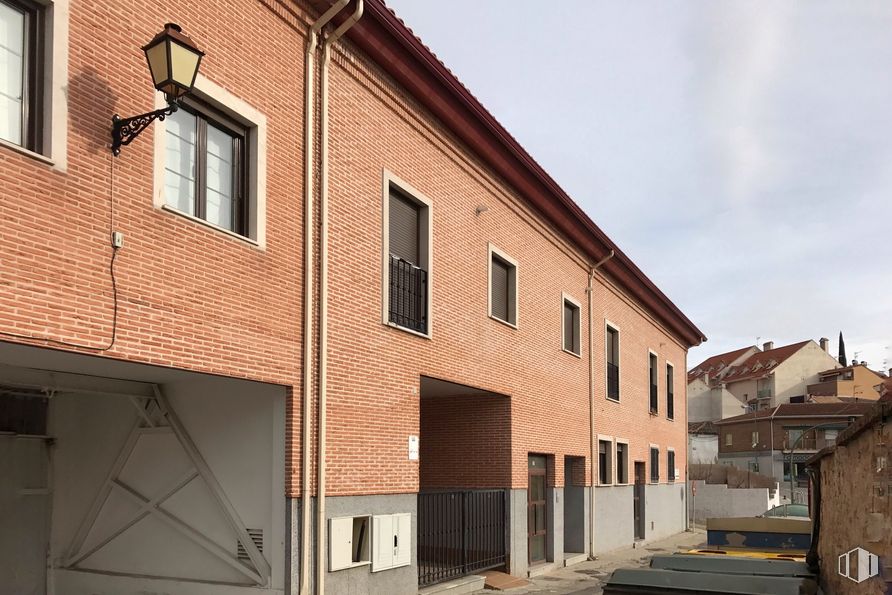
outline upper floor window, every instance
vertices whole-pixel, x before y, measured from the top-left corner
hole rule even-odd
[[[44,8],[39,4],[26,0],[0,0],[0,139],[35,152],[41,152],[42,126],[42,92],[44,81],[43,62]]]
[[[655,483],[659,482],[659,449],[655,447],[650,447],[650,478],[651,482]]]
[[[581,352],[580,341],[581,328],[580,317],[580,305],[567,295],[563,296],[562,317],[562,346],[563,350],[579,356]]]
[[[183,106],[166,120],[166,139],[164,189],[165,204],[176,210],[206,221],[211,224],[243,236],[248,235],[249,215],[247,192],[247,129],[209,108],[190,100],[187,106]]]
[[[386,308],[385,319],[387,323],[425,335],[429,333],[430,211],[430,203],[404,184],[385,174],[386,193],[385,251],[385,273],[388,281],[385,298]]]
[[[651,414],[658,414],[658,391],[657,368],[658,364],[656,355],[652,353],[649,353],[649,409]]]
[[[667,411],[667,419],[674,419],[674,367],[670,364],[666,363],[666,368]]]
[[[608,325],[606,328],[605,340],[606,348],[606,363],[607,395],[607,399],[620,400],[619,375],[619,331]]]
[[[517,322],[517,273],[518,265],[516,261],[490,244],[489,249],[489,316],[516,328]]]

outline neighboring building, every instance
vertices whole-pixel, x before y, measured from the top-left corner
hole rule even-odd
[[[858,593],[881,595],[892,591],[892,472],[892,403],[880,402],[869,412],[840,434],[835,445],[821,450],[807,462],[812,474],[812,506],[815,523],[815,533],[807,561],[818,568],[821,587],[828,593],[852,593],[858,581]]]
[[[693,410],[688,414],[691,421],[714,421],[734,416],[746,411],[764,409],[791,402],[803,402],[807,399],[808,385],[818,379],[820,373],[835,365],[835,360],[828,354],[828,339],[821,339],[821,346],[810,340],[775,348],[772,342],[766,342],[761,350],[755,347],[746,348],[711,358],[691,370],[688,374],[689,393]]]
[[[751,346],[710,357],[699,365],[688,372],[687,378],[688,416],[689,422],[711,421],[740,414],[742,408],[740,402],[717,381],[730,368],[741,363],[753,355],[759,352],[759,347]]]
[[[718,462],[770,476],[781,482],[781,493],[789,496],[789,484],[792,472],[795,487],[806,488],[805,462],[817,451],[835,442],[839,433],[854,420],[870,412],[874,405],[868,402],[857,403],[784,404],[768,409],[753,412],[715,422],[718,432],[719,447]]]
[[[366,0],[364,15],[331,50],[309,52],[310,26],[331,3],[181,2],[171,14],[151,3],[3,0],[0,21],[22,43],[9,51],[25,83],[3,91],[15,126],[0,123],[0,215],[4,223],[0,269],[0,436],[0,582],[8,592],[69,594],[165,592],[237,595],[296,592],[416,593],[419,585],[500,565],[515,575],[684,530],[687,426],[684,371],[688,348],[704,340],[703,334],[580,209],[380,0]],[[115,159],[108,149],[112,113],[139,114],[165,104],[152,87],[140,49],[173,15],[206,54],[194,90],[177,113],[151,125]],[[303,79],[306,72],[325,84],[327,102]],[[123,232],[123,247],[111,247],[110,232]],[[469,538],[487,531],[483,549]],[[97,27],[112,20],[127,22],[126,27]],[[324,132],[326,152],[311,141]]]
[[[718,431],[715,425],[711,422],[688,422],[688,459],[689,465],[696,464],[712,464],[717,462],[718,452]]]
[[[826,396],[849,397],[868,400],[877,400],[880,396],[878,387],[886,378],[882,375],[868,368],[866,364],[860,363],[841,368],[835,368],[819,373],[817,383],[808,385],[806,393],[810,396]]]

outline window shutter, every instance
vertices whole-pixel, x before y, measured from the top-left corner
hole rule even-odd
[[[509,266],[498,258],[492,257],[491,302],[491,307],[492,315],[502,320],[510,322],[509,315]]]
[[[391,254],[420,267],[419,248],[419,229],[420,207],[392,190],[389,200],[389,250]]]
[[[564,328],[563,336],[564,342],[564,350],[576,352],[575,347],[574,333],[575,329],[574,316],[574,309],[571,304],[565,301],[564,306],[563,320]]]

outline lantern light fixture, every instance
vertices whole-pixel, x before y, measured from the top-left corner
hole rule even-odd
[[[143,47],[155,89],[164,93],[168,106],[164,108],[129,118],[122,118],[116,114],[112,117],[112,152],[115,156],[119,155],[122,146],[128,144],[156,119],[163,120],[177,111],[179,99],[191,91],[195,81],[201,60],[204,54],[192,40],[182,33],[181,27],[173,23],[167,23],[162,31]]]

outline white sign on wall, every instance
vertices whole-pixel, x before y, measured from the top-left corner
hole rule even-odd
[[[408,439],[408,456],[409,460],[419,460],[419,437],[414,435],[410,435]]]

